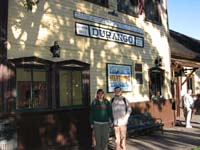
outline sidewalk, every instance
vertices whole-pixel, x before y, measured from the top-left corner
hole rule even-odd
[[[185,121],[182,120],[184,119],[180,119],[182,123],[182,125],[173,127],[171,128],[164,129],[164,134],[162,134],[159,132],[157,132],[151,135],[147,136],[137,136],[132,138],[128,138],[127,141],[127,150],[184,150],[190,150],[195,147],[200,146],[200,115],[193,115],[193,117],[191,123],[193,127],[194,128],[185,128],[184,123],[185,125]]]

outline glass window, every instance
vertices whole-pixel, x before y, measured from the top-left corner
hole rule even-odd
[[[85,0],[96,4],[97,4],[108,7],[108,0]]]
[[[135,77],[138,85],[139,84],[143,84],[143,77],[142,68],[142,64],[140,64],[136,63],[135,66]]]
[[[149,87],[150,85],[150,97],[153,98],[161,98],[163,93],[162,94],[163,90],[164,76],[164,70],[161,69],[157,67],[153,67],[155,68],[151,68],[149,71],[150,81]]]
[[[136,72],[135,76],[136,76],[137,85],[138,84],[143,84],[143,77],[142,73]]]
[[[61,107],[65,106],[78,105],[82,105],[84,104],[83,95],[84,97],[83,93],[84,83],[83,85],[84,78],[83,74],[81,70],[75,70],[77,69],[71,70],[65,70],[61,69],[59,73],[59,87],[60,101],[60,105]]]
[[[128,14],[134,16],[138,15],[138,10],[139,12],[138,7],[138,0],[119,0],[118,3],[118,11]]]
[[[71,107],[78,106],[89,106],[90,102],[89,89],[89,64],[88,64],[74,60],[70,60],[59,62],[53,62],[34,57],[26,57],[12,60],[13,63],[15,63],[15,83],[14,81],[15,89],[15,108],[19,110],[25,111],[30,110],[35,110],[52,109],[50,108],[57,109],[67,109]]]
[[[146,20],[150,21],[154,23],[161,24],[161,20],[159,11],[160,1],[161,0],[145,0],[145,16]]]
[[[57,63],[57,73],[58,77],[56,77],[56,86],[58,90],[56,90],[56,94],[58,98],[58,104],[60,108],[64,108],[77,106],[87,106],[90,104],[89,87],[89,64],[84,63],[79,61],[73,60],[69,60],[65,61]]]
[[[22,109],[22,108],[26,109],[30,109],[43,107],[47,107],[48,105],[48,96],[47,85],[47,70],[45,69],[34,69],[34,67],[30,69],[28,68],[22,68],[18,67],[16,70],[16,82],[17,98],[16,103],[17,101],[17,109]]]

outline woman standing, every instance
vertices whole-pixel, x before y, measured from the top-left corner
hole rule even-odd
[[[90,120],[91,124],[91,128],[93,128],[96,141],[96,150],[107,150],[108,144],[109,132],[109,128],[113,121],[113,117],[111,104],[104,96],[104,91],[101,89],[100,88],[97,92],[97,94],[96,98],[92,101],[91,108]]]

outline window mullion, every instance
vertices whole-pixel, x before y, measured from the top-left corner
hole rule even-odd
[[[72,102],[74,101],[73,94],[74,96],[73,91],[74,93],[73,86],[74,79],[73,76],[73,71],[71,71],[70,74],[71,82],[70,82],[71,96],[71,105],[75,104]]]
[[[34,80],[33,75],[33,69],[31,69],[31,78],[30,87],[31,85],[30,89],[31,89],[30,92],[31,90],[30,95],[29,108],[35,107],[33,105],[33,99],[34,95],[33,90],[34,81],[33,78]]]

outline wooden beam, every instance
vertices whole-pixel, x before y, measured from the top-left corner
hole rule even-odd
[[[188,74],[186,78],[182,83],[181,85],[182,87],[191,76],[198,68],[193,68],[193,70],[191,71],[189,75]]]

